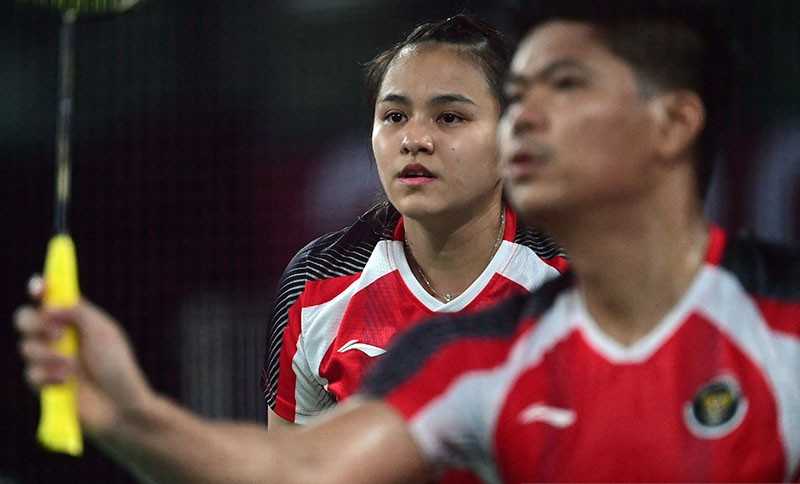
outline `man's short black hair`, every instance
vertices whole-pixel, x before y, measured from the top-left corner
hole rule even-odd
[[[679,89],[686,89],[697,93],[703,102],[706,112],[706,123],[695,144],[696,176],[699,194],[704,198],[710,182],[714,161],[722,154],[729,130],[733,89],[733,83],[736,79],[731,43],[720,17],[723,5],[721,1],[713,0],[537,0],[523,2],[516,19],[519,39],[536,27],[550,21],[560,20],[583,22],[593,26],[610,51],[628,63],[635,72],[644,95]]]

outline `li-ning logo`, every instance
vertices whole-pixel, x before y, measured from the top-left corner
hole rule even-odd
[[[687,402],[684,407],[684,419],[690,431],[697,437],[707,439],[717,439],[727,435],[740,425],[743,420],[748,408],[748,401],[742,394],[737,380],[732,375],[723,375],[712,380],[699,389],[692,401]]]
[[[361,343],[357,340],[350,340],[337,350],[337,352],[342,353],[352,350],[356,350],[361,352],[371,357],[375,357],[384,354],[386,351],[382,348],[364,343]]]
[[[572,410],[564,408],[554,407],[539,403],[534,403],[525,408],[519,415],[519,421],[523,424],[528,424],[536,422],[542,422],[558,428],[565,428],[570,426],[576,421],[576,413]]]

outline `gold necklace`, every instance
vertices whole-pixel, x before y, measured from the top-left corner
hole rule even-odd
[[[422,282],[428,292],[439,300],[448,303],[454,299],[459,294],[453,295],[449,293],[440,294],[432,285],[419,263],[414,257],[407,239],[404,233],[404,246],[407,257],[410,263],[409,265],[416,278]],[[505,226],[505,210],[501,208],[499,228],[491,253],[492,258],[502,243]]]

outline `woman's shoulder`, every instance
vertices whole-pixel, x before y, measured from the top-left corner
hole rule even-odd
[[[514,242],[529,248],[541,258],[545,260],[556,259],[566,259],[567,257],[565,252],[554,239],[544,232],[540,230],[525,224],[524,222],[518,219],[518,221],[514,238]]]
[[[351,249],[357,246],[373,245],[382,240],[392,240],[393,232],[399,220],[399,214],[389,203],[381,203],[375,205],[357,218],[355,222],[336,231],[325,234],[311,241],[302,251],[307,251],[311,253],[322,253],[336,250],[340,251]]]
[[[377,243],[383,240],[392,240],[393,232],[399,220],[399,214],[389,203],[381,203],[375,205],[357,218],[355,222],[336,231],[327,233],[311,241],[295,255],[289,266],[310,265],[320,268],[330,267],[338,274],[345,272],[357,272],[365,265]]]

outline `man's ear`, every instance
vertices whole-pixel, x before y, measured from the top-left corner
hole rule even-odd
[[[704,105],[698,94],[689,90],[677,90],[655,96],[651,101],[651,108],[657,124],[657,150],[664,159],[673,159],[687,155],[695,144],[703,129],[706,115]]]

